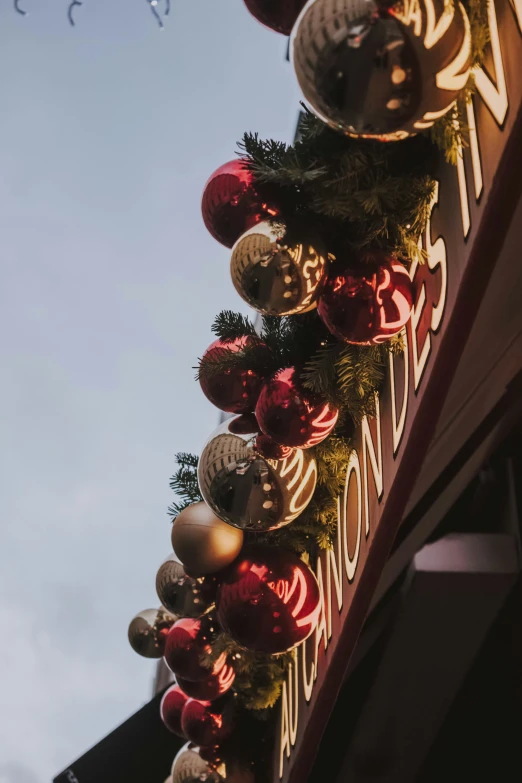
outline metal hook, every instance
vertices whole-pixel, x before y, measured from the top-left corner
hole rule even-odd
[[[164,30],[164,25],[162,20],[157,10],[158,0],[147,0],[151,10],[157,21],[160,29]],[[165,0],[166,7],[165,8],[164,15],[167,16],[170,11],[170,0]]]
[[[68,16],[69,22],[71,26],[75,26],[75,24],[73,16],[73,10],[75,6],[82,6],[83,2],[83,0],[72,0],[72,1],[69,6],[68,11]]]
[[[14,8],[17,13],[24,16],[28,14],[29,13],[19,7],[19,4],[20,0],[14,0]]]

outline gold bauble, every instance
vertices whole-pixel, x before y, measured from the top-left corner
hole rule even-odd
[[[261,222],[243,234],[233,247],[231,262],[231,278],[237,292],[251,307],[265,315],[284,316],[307,312],[315,307],[320,293],[321,283],[326,275],[327,253],[320,240],[307,229],[300,225],[292,226],[282,223]]]
[[[158,609],[146,609],[137,614],[132,620],[128,629],[128,639],[133,650],[143,657],[156,659],[163,657],[166,637],[170,628],[179,617],[168,612],[163,606]]]
[[[222,783],[223,779],[217,771],[213,770],[209,764],[200,757],[198,747],[191,743],[187,743],[181,749],[176,756],[173,763],[171,775],[172,783],[200,783],[203,781],[206,783]]]
[[[229,525],[214,514],[205,502],[197,502],[183,509],[173,523],[172,532],[172,545],[175,553],[183,564],[187,572],[195,576],[210,574],[220,571],[232,562],[240,552],[243,542],[243,532]]]
[[[312,499],[317,479],[317,464],[310,451],[297,448],[288,450],[288,455],[281,459],[270,459],[263,456],[256,447],[259,431],[249,432],[253,425],[244,415],[226,421],[217,428],[204,447],[198,466],[198,480],[202,496],[216,514],[230,525],[254,532],[265,532],[287,525],[302,513]]]

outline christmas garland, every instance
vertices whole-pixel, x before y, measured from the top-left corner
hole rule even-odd
[[[198,362],[197,377],[206,396],[222,410],[236,414],[211,438],[201,457],[183,453],[176,456],[178,467],[170,482],[177,499],[168,510],[173,522],[173,547],[185,569],[172,558],[166,563],[158,595],[166,607],[177,614],[165,587],[196,600],[184,616],[198,620],[178,620],[166,635],[149,619],[130,635],[135,650],[142,635],[148,633],[177,676],[178,685],[168,691],[162,714],[166,725],[184,715],[181,733],[201,745],[222,745],[222,740],[198,731],[196,706],[185,707],[186,697],[224,699],[223,680],[239,708],[266,718],[279,697],[296,641],[271,654],[266,639],[245,643],[244,629],[235,622],[230,609],[235,599],[242,600],[243,619],[248,607],[248,585],[243,577],[252,564],[246,553],[260,551],[266,553],[266,571],[272,574],[269,551],[286,553],[305,582],[317,551],[332,546],[336,533],[338,503],[350,458],[354,428],[364,416],[374,416],[376,397],[384,381],[389,352],[402,352],[402,331],[411,311],[412,297],[408,265],[425,260],[419,237],[425,231],[434,196],[441,150],[448,162],[455,163],[466,141],[465,104],[474,90],[472,74],[454,105],[423,132],[392,143],[340,134],[303,107],[295,143],[288,145],[247,133],[239,145],[239,159],[220,168],[207,183],[203,200],[204,221],[215,237],[232,248],[232,279],[240,295],[263,315],[254,322],[239,313],[222,311],[211,328],[217,339]],[[487,0],[464,1],[471,30],[470,65],[481,65],[488,37]],[[279,466],[291,461],[299,453],[302,481],[300,487],[307,496],[295,518],[286,515],[284,482],[277,484]],[[236,531],[222,565],[208,566],[206,549],[220,532],[219,524]],[[256,505],[239,512],[234,496],[254,492],[244,477],[254,462],[265,479],[258,481]],[[283,493],[278,518],[272,498],[274,487]],[[313,619],[303,618],[307,636],[313,631]],[[385,296],[393,300],[392,315],[386,315]],[[293,416],[301,419],[299,431],[286,420]],[[182,648],[189,643],[193,659],[183,658]],[[217,491],[210,486],[217,476],[221,482]],[[345,317],[350,308],[358,315],[350,320]],[[276,267],[276,274],[268,279],[266,270]],[[308,264],[314,274],[302,275]]]

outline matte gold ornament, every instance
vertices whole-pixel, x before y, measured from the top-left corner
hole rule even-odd
[[[214,603],[215,586],[203,578],[195,578],[188,575],[176,554],[172,553],[161,565],[156,575],[156,591],[163,606],[179,617],[199,618]]]
[[[134,651],[143,657],[156,659],[163,656],[164,652],[166,636],[178,617],[167,611],[163,606],[158,609],[146,609],[137,614],[130,623],[128,633],[129,642]]]
[[[269,459],[262,456],[257,447],[258,430],[254,432],[244,432],[245,417],[240,416],[226,421],[217,428],[205,446],[199,461],[198,478],[201,493],[208,504],[217,515],[231,526],[255,532],[262,532],[278,528],[288,524],[304,511],[313,496],[317,479],[317,465],[310,453],[299,448],[291,449],[283,459]],[[254,425],[251,421],[249,429]]]
[[[200,756],[198,747],[192,743],[188,743],[181,748],[176,756],[173,763],[171,775],[172,783],[215,783],[223,783],[223,779],[217,771],[211,767],[211,765]]]
[[[456,0],[308,0],[291,32],[290,53],[301,90],[312,111],[329,126],[348,135],[387,141],[396,141],[431,127],[435,121],[446,114],[455,103],[468,80],[471,64],[471,39],[470,24],[463,5]]]
[[[188,573],[199,576],[214,573],[221,570],[231,563],[240,552],[243,542],[243,533],[222,521],[204,502],[198,502],[185,508],[174,521],[172,529],[172,545],[176,555],[180,559]]]
[[[315,307],[327,266],[327,254],[320,239],[300,224],[271,223],[266,221],[258,224],[249,230],[237,241],[232,250],[231,273],[233,283],[238,293],[251,307],[265,315],[283,316],[307,312]]]

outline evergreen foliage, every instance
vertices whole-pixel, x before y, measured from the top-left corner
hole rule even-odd
[[[179,499],[170,505],[168,512],[173,520],[179,515],[183,509],[192,504],[203,500],[199,488],[197,476],[197,467],[199,458],[195,455],[181,452],[175,455],[175,460],[179,467],[170,479],[170,487]]]
[[[245,650],[235,643],[228,635],[221,633],[213,643],[211,648],[202,656],[201,663],[211,669],[221,654],[226,653],[234,668],[236,676],[233,686],[241,705],[250,710],[265,710],[274,706],[280,696],[282,685],[292,653],[277,656]]]

